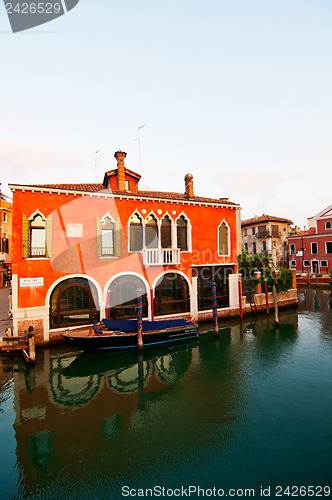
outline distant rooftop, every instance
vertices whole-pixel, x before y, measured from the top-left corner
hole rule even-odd
[[[267,222],[271,221],[272,222],[277,222],[282,223],[293,224],[293,221],[292,221],[288,219],[269,215],[264,214],[261,216],[257,216],[253,218],[248,219],[241,222],[241,226],[254,225],[252,224]]]

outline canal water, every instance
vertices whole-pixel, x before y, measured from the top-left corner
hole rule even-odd
[[[0,379],[0,498],[21,499],[109,499],[142,497],[151,498],[178,496],[231,496],[238,498],[247,496],[264,497],[328,497],[332,474],[332,300],[328,292],[299,291],[300,308],[280,312],[280,327],[276,328],[272,316],[246,317],[242,324],[238,321],[220,323],[220,337],[215,339],[208,325],[204,327],[198,341],[171,348],[155,348],[139,353],[100,354],[86,353],[67,345],[37,351],[37,364],[32,369],[19,359],[2,360]]]

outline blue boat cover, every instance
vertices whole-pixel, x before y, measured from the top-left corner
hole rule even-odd
[[[143,332],[155,331],[156,330],[162,331],[166,329],[180,327],[188,327],[194,325],[190,321],[182,319],[177,320],[153,321],[142,321],[142,326]],[[138,327],[137,320],[115,320],[103,319],[102,321],[106,326],[110,330],[119,330],[125,332],[125,333],[136,332],[138,331]]]

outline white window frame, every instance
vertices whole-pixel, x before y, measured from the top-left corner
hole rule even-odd
[[[318,255],[318,242],[311,242],[311,254],[314,255]],[[317,247],[317,252],[314,253],[313,251],[313,247],[314,243]]]
[[[296,255],[296,248],[295,243],[291,243],[290,245],[289,243],[289,254],[292,255]]]
[[[229,257],[231,254],[231,244],[230,231],[230,227],[226,220],[224,218],[219,225],[217,230],[217,234],[218,242],[217,240],[218,246],[218,256],[221,257]],[[220,251],[219,231],[219,228],[223,225],[221,224],[225,224],[227,229],[227,235],[228,253],[226,254],[221,254]]]
[[[325,230],[328,230],[332,228],[332,224],[331,221],[326,221],[325,224]],[[329,224],[329,228],[328,226]]]
[[[317,271],[319,274],[320,270],[319,260],[315,259],[312,259],[311,262],[311,271],[312,273],[316,272],[314,270],[314,264],[316,261],[317,265],[318,270]]]
[[[181,253],[191,253],[192,251],[192,228],[190,220],[187,215],[183,212],[181,212],[178,216],[175,221],[175,238],[176,236],[175,244],[175,248],[177,248],[177,221],[183,216],[184,218],[187,222],[187,246],[188,250],[184,251],[180,250]]]
[[[304,260],[303,263],[303,267],[305,267],[309,268],[310,266],[310,261],[308,260]],[[309,264],[306,264],[307,263]]]
[[[115,226],[116,222],[112,216],[111,216],[108,211],[101,219],[100,221],[101,225],[101,253],[102,257],[110,257],[110,258],[115,256]],[[107,217],[114,225],[113,234],[113,253],[111,254],[104,254],[103,249],[103,231],[102,224]]]
[[[296,260],[291,260],[291,266],[292,268],[296,268]]]
[[[332,241],[326,241],[325,244],[325,251],[326,255],[332,255],[332,252],[330,252],[328,253],[327,249],[327,245],[329,242],[332,246]]]
[[[326,260],[321,260],[320,265],[322,267],[328,267],[328,261]],[[322,264],[325,263],[327,264]]]

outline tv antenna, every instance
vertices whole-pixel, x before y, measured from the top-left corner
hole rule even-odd
[[[141,171],[141,149],[140,144],[141,146],[141,139],[146,136],[141,136],[141,132],[142,128],[146,126],[146,124],[143,124],[138,126],[138,135],[137,139],[134,140],[138,142],[138,147],[139,165],[139,174]]]
[[[99,152],[99,150],[98,150],[96,151],[95,152],[94,162],[95,176],[95,182],[97,182],[97,156]]]

